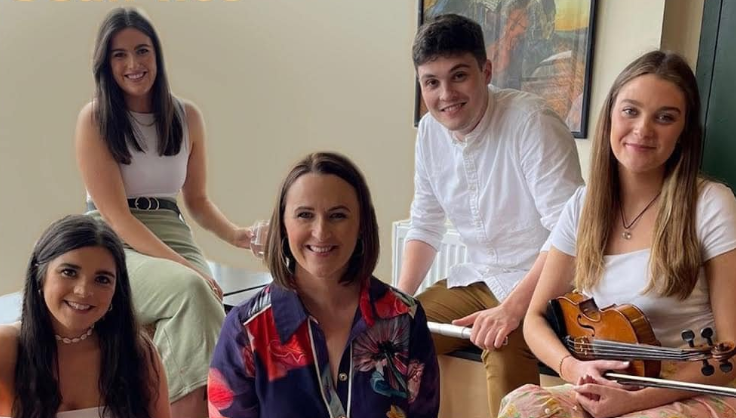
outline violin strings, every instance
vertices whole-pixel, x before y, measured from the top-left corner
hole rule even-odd
[[[614,348],[636,352],[642,351],[647,352],[678,354],[689,353],[702,354],[701,350],[694,351],[675,348],[665,347],[643,344],[637,344],[620,342],[608,340],[590,340],[586,338],[582,339],[575,339],[568,337],[565,339],[573,344],[585,346],[607,348]]]
[[[650,353],[656,355],[669,356],[673,358],[692,359],[703,359],[708,357],[708,355],[702,351],[680,349],[656,346],[636,345],[631,345],[624,343],[612,342],[605,340],[597,340],[592,343],[594,349],[600,348],[602,351],[611,350],[618,350],[629,351],[635,353]]]
[[[603,340],[597,340],[590,342],[577,340],[567,337],[566,344],[569,350],[589,358],[599,358],[629,360],[671,360],[680,361],[691,360],[689,361],[708,359],[707,355],[700,351],[685,350],[665,347],[646,345],[641,345]]]
[[[665,348],[657,346],[650,346],[621,343],[597,340],[593,342],[587,342],[573,341],[568,344],[570,346],[597,352],[622,353],[665,356],[676,358],[688,357],[689,353],[683,351],[678,349]]]

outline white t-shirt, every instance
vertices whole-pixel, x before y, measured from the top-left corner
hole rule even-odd
[[[681,339],[681,331],[688,329],[699,335],[701,328],[710,327],[715,331],[714,321],[709,298],[709,288],[702,265],[699,271],[696,285],[691,295],[682,302],[676,297],[660,297],[653,291],[641,294],[649,282],[649,266],[650,248],[623,254],[604,256],[605,268],[602,279],[594,288],[584,292],[587,296],[592,296],[601,309],[613,304],[631,304],[641,309],[651,323],[655,335],[664,347],[683,347],[687,344]],[[701,245],[703,263],[714,257],[736,248],[736,199],[729,188],[720,183],[706,182],[701,189],[696,208],[696,232]],[[577,229],[586,191],[585,187],[580,187],[568,202],[550,238],[551,245],[568,255],[575,256]]]

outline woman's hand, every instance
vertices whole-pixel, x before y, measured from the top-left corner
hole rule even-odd
[[[203,274],[201,274],[201,276],[207,283],[219,300],[222,301],[223,299],[223,291],[219,284],[212,278],[210,276]]]
[[[614,388],[623,389],[623,386],[613,381],[607,379],[603,376],[604,372],[613,370],[622,371],[629,367],[629,362],[609,360],[602,360],[582,361],[571,357],[562,361],[562,367],[560,371],[561,377],[568,382],[580,384],[581,381],[587,381],[590,379],[600,385],[610,386]]]
[[[251,228],[238,227],[232,231],[232,237],[230,241],[231,244],[237,247],[246,249],[250,249],[251,240],[253,236],[253,232]]]
[[[606,418],[619,416],[624,414],[642,409],[638,404],[635,392],[611,385],[618,385],[606,379],[598,380],[590,376],[584,376],[578,380],[578,384],[573,389],[575,392],[576,400],[582,407],[586,411],[594,418]]]

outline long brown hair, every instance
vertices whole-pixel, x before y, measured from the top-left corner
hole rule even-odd
[[[100,26],[93,53],[93,69],[96,87],[94,107],[94,118],[99,127],[100,133],[117,163],[130,164],[131,156],[129,147],[140,152],[144,151],[136,138],[137,131],[130,121],[122,90],[114,79],[110,64],[110,44],[113,37],[122,30],[128,28],[136,29],[150,38],[156,56],[157,74],[152,89],[152,107],[159,137],[157,153],[162,156],[176,155],[180,152],[183,140],[183,123],[180,117],[185,113],[176,111],[176,103],[170,91],[166,74],[161,43],[153,25],[139,9],[119,7],[112,10],[105,18]]]
[[[604,253],[615,218],[611,209],[620,206],[620,186],[617,162],[610,147],[611,113],[621,88],[633,79],[646,74],[652,74],[677,86],[684,95],[686,106],[685,124],[674,151],[665,164],[665,173],[654,230],[649,267],[650,271],[650,280],[645,292],[655,290],[660,296],[676,296],[683,300],[688,297],[696,284],[701,261],[701,250],[695,228],[696,205],[699,192],[699,168],[702,150],[702,127],[700,121],[700,100],[695,76],[683,58],[674,53],[662,51],[652,51],[635,60],[622,71],[612,85],[600,114],[593,142],[591,168],[585,201],[578,226],[575,283],[579,289],[590,289],[598,283],[604,270]]]

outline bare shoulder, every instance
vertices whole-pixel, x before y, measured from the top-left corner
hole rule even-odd
[[[140,347],[147,351],[150,350],[155,350],[155,346],[152,340],[147,331],[141,329],[138,334],[139,338],[139,343]]]
[[[80,111],[77,119],[75,140],[78,142],[82,141],[87,142],[92,139],[99,139],[100,135],[98,125],[95,121],[94,108],[94,102],[88,102]]]
[[[20,333],[20,321],[12,324],[0,324],[0,343],[4,348],[8,344],[13,343],[11,344],[17,345],[18,340]],[[6,350],[3,350],[0,354],[2,357],[2,353]]]
[[[0,415],[5,415],[10,416],[15,395],[15,371],[17,362],[19,334],[20,330],[19,323],[11,325],[0,325]]]
[[[190,139],[194,142],[201,142],[204,138],[204,120],[200,109],[191,101],[184,99],[180,99],[183,104],[186,116],[187,124],[189,128]]]
[[[181,98],[179,100],[182,102],[186,115],[188,121],[192,121],[194,119],[201,119],[202,117],[201,112],[198,106],[190,100]]]
[[[84,122],[91,125],[94,119],[94,102],[89,102],[81,108],[78,117],[78,122]]]
[[[17,359],[19,335],[20,335],[20,323],[16,323],[9,325],[0,325],[0,347],[3,347],[0,351],[0,385],[4,385],[7,379],[13,379]]]
[[[97,121],[95,111],[95,102],[88,102],[80,111],[77,119],[75,135],[75,150],[78,164],[93,162],[101,162],[107,164],[113,161],[109,148],[100,131],[100,126]]]
[[[139,346],[141,350],[147,365],[150,368],[156,369],[160,361],[157,349],[151,338],[149,336],[144,330],[139,333]]]

